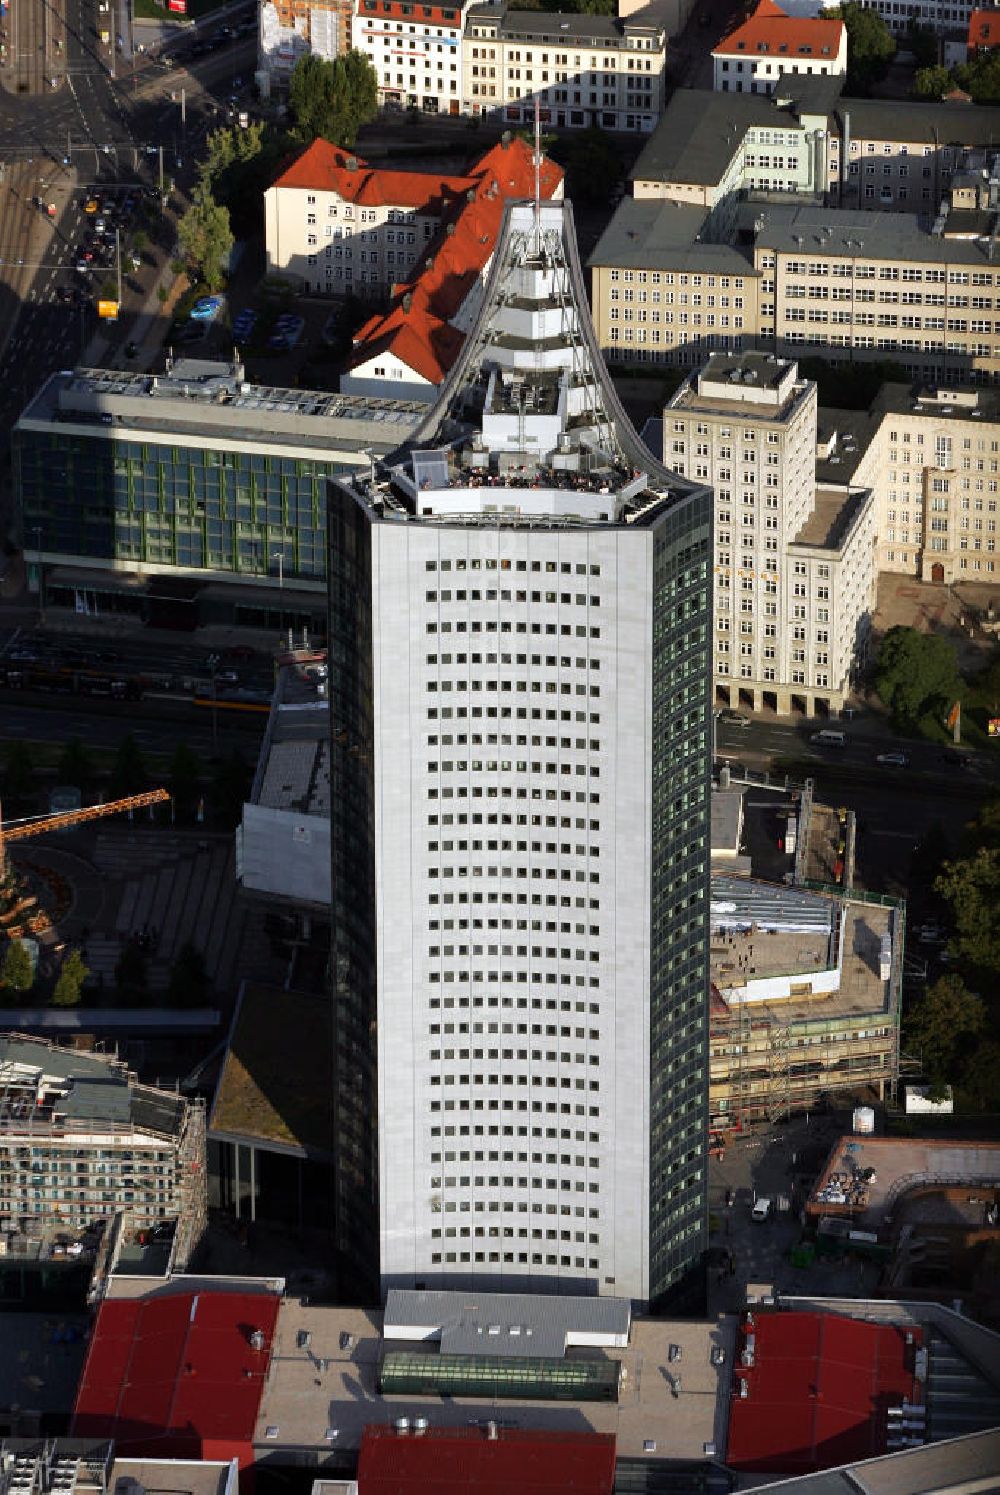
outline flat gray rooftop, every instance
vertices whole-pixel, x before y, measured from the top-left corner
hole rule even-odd
[[[802,253],[803,257],[850,258],[861,261],[885,259],[943,264],[952,263],[990,265],[986,245],[970,240],[945,239],[922,229],[917,215],[821,207],[810,204],[745,204],[740,214],[745,227],[755,233],[755,246],[783,253]]]
[[[862,489],[848,492],[844,489],[816,486],[813,510],[794,539],[790,542],[792,546],[841,552],[855,523],[866,506],[872,501],[870,489]]]
[[[700,272],[756,277],[758,273],[747,256],[729,245],[702,242],[699,236],[708,215],[704,207],[656,199],[639,199],[625,197],[589,257],[588,266],[633,267],[651,269],[693,270]]]
[[[524,37],[535,42],[549,40],[555,44],[570,41],[580,45],[592,44],[603,47],[624,45],[625,34],[661,30],[654,21],[630,16],[627,21],[611,16],[560,12],[556,18],[551,12],[537,12],[509,9],[505,6],[482,5],[469,8],[467,24],[486,21],[498,22],[500,34],[506,37]]]
[[[817,445],[816,474],[817,482],[822,484],[841,485],[849,482],[877,432],[879,421],[877,405],[871,410],[846,410],[830,407],[819,407],[817,413]]]
[[[87,368],[52,374],[23,411],[18,424],[59,423],[91,425],[106,438],[126,438],[133,430],[230,439],[269,447],[300,446],[328,453],[334,462],[338,447],[353,452],[370,447],[381,453],[398,445],[426,413],[426,405],[406,400],[262,386],[247,383],[240,365],[181,359],[165,374],[147,374]]]
[[[673,94],[659,123],[644,147],[629,175],[631,181],[675,182],[712,186],[720,181],[748,130],[754,127],[800,130],[804,128],[793,112],[781,108],[766,96],[703,90],[679,89]]]
[[[228,1462],[175,1459],[135,1459],[121,1458],[114,1461],[108,1490],[115,1491],[124,1488],[118,1482],[123,1479],[133,1480],[132,1490],[136,1492],[136,1485],[147,1495],[226,1495],[232,1469]]]
[[[604,1352],[625,1368],[620,1401],[590,1403],[380,1394],[377,1387],[382,1328],[380,1311],[314,1306],[288,1297],[281,1304],[271,1363],[253,1440],[259,1457],[283,1448],[356,1452],[365,1426],[373,1422],[390,1423],[401,1417],[426,1418],[431,1428],[485,1425],[489,1421],[525,1429],[588,1430],[616,1436],[618,1457],[704,1459],[706,1443],[725,1448],[736,1319],[727,1315],[705,1322],[633,1319],[628,1349]],[[671,1385],[677,1374],[682,1374],[683,1390],[674,1396]],[[724,1364],[712,1365],[712,1350],[724,1351]],[[297,1336],[304,1331],[310,1335],[310,1344],[300,1349]],[[669,1359],[672,1344],[679,1348],[679,1358]]]
[[[87,1314],[69,1314],[4,1312],[2,1320],[2,1352],[0,1356],[0,1408],[8,1409],[16,1406],[23,1410],[64,1415],[73,1406],[86,1350],[90,1322]]]
[[[519,1294],[390,1290],[384,1314],[385,1339],[439,1340],[442,1353],[562,1358],[569,1344],[584,1342],[591,1338],[627,1340],[631,1316],[630,1301],[616,1298]]]

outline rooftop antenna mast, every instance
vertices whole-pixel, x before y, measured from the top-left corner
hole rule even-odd
[[[540,251],[541,245],[540,222],[540,177],[541,159],[540,136],[540,109],[539,100],[536,95],[534,106],[534,153],[533,157],[534,173],[534,213],[535,247],[536,253]]]

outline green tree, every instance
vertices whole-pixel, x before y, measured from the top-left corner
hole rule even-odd
[[[215,200],[208,179],[203,175],[196,184],[192,194],[191,204],[178,225],[178,242],[187,271],[193,278],[202,280],[212,292],[221,288],[233,243],[229,212]]]
[[[218,762],[212,781],[210,800],[215,820],[222,828],[230,829],[239,824],[244,803],[248,794],[252,780],[252,772],[239,750],[234,750]]]
[[[111,790],[113,797],[117,798],[141,792],[149,787],[149,773],[145,759],[134,737],[130,734],[122,740],[117,749],[111,771]]]
[[[141,998],[148,988],[148,962],[145,954],[134,939],[126,943],[115,966],[115,981],[120,994],[129,999]]]
[[[919,68],[915,74],[914,91],[915,96],[923,100],[940,101],[954,86],[954,80],[949,70],[941,65],[932,65]]]
[[[906,626],[895,626],[885,635],[879,652],[875,683],[878,694],[899,722],[914,724],[930,710],[939,710],[944,716],[956,697],[959,681],[956,655],[953,645],[940,635],[922,633]]]
[[[896,42],[884,20],[875,11],[849,0],[845,5],[823,12],[826,18],[843,18],[847,32],[847,66],[846,89],[848,93],[864,93],[883,77],[896,50]]]
[[[182,946],[172,966],[167,989],[168,1004],[173,1007],[193,1008],[205,1005],[210,986],[204,955],[198,947],[189,941]]]
[[[34,760],[31,753],[24,743],[15,741],[10,744],[7,750],[2,779],[4,799],[22,803],[31,793],[35,784],[34,774],[35,770]]]
[[[66,955],[55,985],[52,1001],[55,1006],[74,1006],[80,1003],[82,986],[89,973],[79,950],[73,949]]]
[[[955,937],[952,948],[959,959],[984,972],[1000,973],[1000,926],[996,919],[996,911],[1000,904],[1000,849],[981,847],[967,858],[946,862],[935,884],[936,890],[950,906],[955,928]]]
[[[352,51],[329,62],[312,53],[302,57],[296,65],[289,83],[289,105],[299,138],[308,143],[320,136],[343,148],[353,146],[360,125],[375,116],[377,109],[377,75],[367,57],[357,51]]]
[[[970,63],[962,65],[955,70],[954,78],[957,85],[969,93],[976,104],[987,105],[1000,103],[1000,57],[993,51],[982,53]]]
[[[948,1083],[955,1079],[967,1045],[984,1029],[985,1009],[981,998],[969,990],[958,974],[949,973],[928,987],[904,1021],[904,1044],[919,1057],[925,1077],[934,1084]]]
[[[913,54],[918,69],[930,68],[938,62],[939,50],[937,37],[933,29],[911,20],[906,39],[906,46]]]
[[[35,983],[31,957],[23,941],[19,939],[11,939],[7,944],[0,973],[0,982],[10,993],[23,993],[29,991]]]
[[[56,769],[57,779],[60,783],[78,788],[84,793],[93,785],[95,774],[93,759],[89,751],[79,738],[73,737],[65,743],[59,758]]]
[[[186,743],[180,741],[175,750],[170,763],[168,779],[169,790],[173,799],[176,818],[187,821],[193,817],[199,796],[200,780],[199,764],[195,755]]]
[[[599,128],[593,127],[586,130],[567,134],[561,142],[554,143],[553,156],[565,167],[567,195],[574,201],[586,201],[592,204],[606,204],[610,188],[622,176],[622,161],[610,137]]]
[[[960,1109],[993,1113],[1000,1111],[1000,1043],[993,1039],[986,1039],[975,1042],[968,1055],[956,1087],[956,1104]]]

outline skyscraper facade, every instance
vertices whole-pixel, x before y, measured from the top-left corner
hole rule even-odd
[[[516,203],[507,210],[477,322],[437,403],[413,439],[371,477],[331,487],[330,533],[334,981],[338,1007],[339,1215],[344,1250],[364,1249],[367,1212],[376,1199],[382,1288],[458,1286],[600,1293],[656,1302],[698,1262],[705,1236],[711,586],[711,491],[659,468],[635,435],[606,376],[588,319],[570,211],[563,203]]]

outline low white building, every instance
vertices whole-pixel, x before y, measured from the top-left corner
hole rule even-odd
[[[773,94],[781,76],[795,75],[818,76],[843,76],[847,67],[847,36],[845,24],[841,20],[792,16],[771,0],[759,0],[753,13],[723,37],[713,50],[713,86],[716,91]]]

